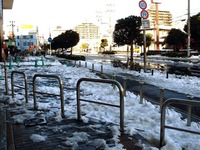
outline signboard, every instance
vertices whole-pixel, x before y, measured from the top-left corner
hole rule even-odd
[[[140,14],[140,15],[143,19],[147,19],[149,15],[147,11],[146,10],[142,10]]]
[[[162,0],[151,0],[151,3],[161,3]]]
[[[21,25],[21,28],[24,29],[32,29],[33,27],[33,25],[29,24],[25,24]]]
[[[150,21],[148,20],[142,20],[142,24],[143,28],[150,28]]]

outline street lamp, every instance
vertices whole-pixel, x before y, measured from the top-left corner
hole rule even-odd
[[[187,20],[188,28],[188,38],[187,51],[187,56],[190,57],[190,35],[191,37],[190,32],[190,0],[188,0],[188,22]]]

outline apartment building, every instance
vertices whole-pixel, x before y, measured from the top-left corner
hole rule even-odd
[[[168,11],[163,11],[159,10],[158,13],[158,22],[159,26],[172,26],[172,14]],[[156,18],[156,10],[155,5],[153,5],[150,7],[151,8],[147,10],[149,14],[150,24],[151,26],[155,26]]]
[[[150,22],[150,28],[146,29],[147,32],[145,33],[149,33],[152,34],[155,41],[153,42],[155,43],[150,46],[150,50],[155,50],[162,49],[165,37],[167,36],[169,31],[171,30],[172,26],[172,14],[168,11],[166,11],[156,10],[155,4],[150,7],[151,8],[147,10],[149,14],[149,18],[148,18]],[[156,15],[156,11],[158,12],[157,17]]]
[[[89,49],[96,51],[98,51],[98,50],[100,43],[101,39],[100,41],[99,28],[99,27],[92,23],[81,23],[81,24],[76,26],[75,28],[74,26],[74,32],[75,30],[78,34],[79,32],[80,41],[78,46],[79,46],[80,48],[82,43],[86,43],[89,44]]]
[[[92,23],[83,23],[79,25],[74,28],[74,29],[78,34],[79,32],[80,39],[85,39],[89,40],[94,39],[98,39],[99,37],[99,27],[95,25]]]

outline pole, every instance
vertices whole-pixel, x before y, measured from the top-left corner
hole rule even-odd
[[[188,0],[188,23],[187,21],[188,25],[188,39],[187,52],[187,56],[190,57],[190,35],[191,37],[190,32],[190,0]]]
[[[144,48],[143,46],[144,50],[144,55],[143,59],[144,63],[144,72],[146,72],[146,31],[144,27],[143,32],[144,38],[143,36],[144,40]]]
[[[159,50],[160,49],[159,46],[159,22],[158,9],[158,3],[155,3],[156,7],[156,49]]]

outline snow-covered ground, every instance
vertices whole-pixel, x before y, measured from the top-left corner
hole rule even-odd
[[[165,88],[199,97],[200,89],[200,83],[199,78],[195,77],[183,76],[179,78],[171,73],[167,79],[165,74],[155,71],[153,77],[149,74],[141,72],[142,73],[118,68],[114,68],[107,62],[100,62],[96,63],[91,60],[87,61],[87,69],[85,66],[84,68],[85,62],[81,62],[82,67],[75,67],[64,64],[62,64],[56,59],[53,61],[45,60],[45,66],[42,68],[42,61],[38,61],[38,67],[34,67],[35,59],[41,60],[40,58],[30,57],[26,59],[27,62],[20,62],[20,67],[15,64],[12,69],[8,69],[9,74],[14,70],[24,72],[28,77],[28,81],[32,83],[32,79],[35,74],[49,74],[58,75],[62,80],[64,88],[64,100],[70,102],[65,104],[65,116],[73,118],[76,118],[76,90],[67,91],[67,89],[75,89],[77,82],[80,78],[92,78],[99,79],[100,77],[93,73],[88,69],[91,68],[93,63],[95,64],[95,69],[100,70],[102,64],[104,72],[111,72],[117,74],[121,72],[130,74],[133,76],[139,76],[145,82]],[[124,114],[125,130],[126,133],[132,135],[136,133],[140,134],[150,141],[157,145],[158,145],[160,136],[160,107],[152,104],[146,100],[144,104],[139,103],[140,99],[139,97],[128,91],[125,98],[124,96],[124,106],[125,110]],[[107,84],[99,83],[83,82],[81,85],[81,97],[83,98],[106,102],[114,104],[119,104],[119,90]],[[167,129],[165,135],[166,145],[161,148],[163,150],[199,150],[200,146],[200,135],[193,134]],[[85,115],[82,118],[84,122],[95,119],[96,120],[114,123],[119,130],[120,119],[119,118],[119,110],[111,107],[108,112],[107,106],[103,106],[99,107],[98,105],[85,102],[81,103],[83,108],[82,110]],[[19,89],[15,94],[15,98],[9,97],[8,103],[11,104],[15,103],[19,106],[24,106],[25,113],[22,115],[16,115],[12,118],[15,123],[23,123],[24,119],[34,115],[28,109],[29,107],[33,107],[33,98],[29,98],[29,103],[25,105],[25,96]],[[171,109],[168,109],[166,115],[166,124],[168,125],[186,129],[190,129],[196,131],[200,131],[199,122],[192,122],[190,127],[186,126],[186,120],[181,120],[181,114],[178,113]],[[46,103],[39,102],[37,103],[39,108],[45,110],[49,110],[49,114],[56,112],[57,121],[62,120],[60,108],[60,101],[52,101],[50,97],[48,101],[46,98]],[[53,84],[46,84],[46,80],[42,78],[36,79],[41,83],[37,87],[37,91],[59,94],[59,88]],[[49,137],[47,136],[35,135],[33,134],[30,138],[33,142],[44,141]],[[5,81],[0,79],[0,90],[4,90]],[[19,76],[15,81],[16,84],[22,84]],[[0,95],[0,101],[5,99],[6,95]],[[116,146],[114,149],[123,148],[116,142]],[[9,77],[8,81],[9,83],[9,89],[11,89],[11,81]],[[115,140],[118,141],[117,136]],[[1,69],[1,75],[3,72]],[[145,145],[143,145],[143,146],[145,150]]]

